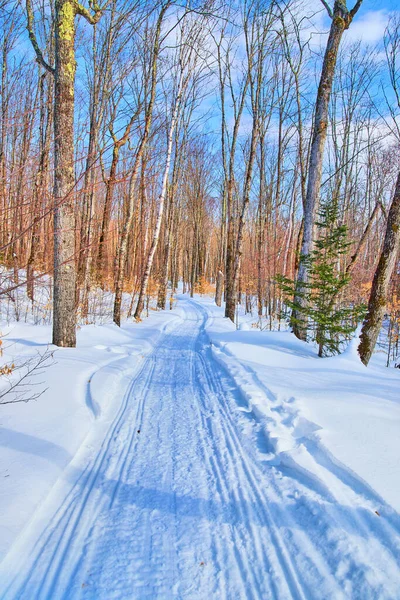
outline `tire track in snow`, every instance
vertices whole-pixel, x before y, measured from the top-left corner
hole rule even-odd
[[[346,521],[340,521],[340,509],[290,476],[290,468],[285,473],[260,461],[251,436],[243,429],[231,377],[213,358],[205,339],[206,310],[185,299],[186,320],[160,339],[156,348],[145,360],[139,373],[132,379],[117,416],[111,425],[98,453],[89,463],[37,542],[31,557],[22,565],[19,580],[2,599],[13,600],[146,599],[279,599],[374,598],[374,588],[365,596],[368,575],[354,559],[354,575],[365,595],[361,596],[343,588],[347,575],[335,571],[341,544],[353,542],[346,530],[337,539],[336,528]],[[298,508],[311,513],[316,502],[320,502],[319,525],[307,517],[304,524],[294,511]],[[288,493],[301,495],[294,508],[288,502]],[[364,533],[371,531],[366,522]]]
[[[287,495],[277,479],[271,475],[275,470],[285,475],[289,483],[296,471],[295,462],[293,469],[266,467],[254,460],[248,463],[250,470],[257,478],[257,470],[269,469],[271,473],[270,484],[281,501],[282,509],[278,509],[271,495],[261,494],[260,506],[265,507],[265,515],[275,530],[274,521],[285,523],[291,539],[284,538],[284,546],[288,546],[290,556],[307,558],[322,578],[321,583],[329,582],[331,591],[323,598],[359,598],[363,600],[367,598],[396,598],[396,580],[400,586],[400,574],[396,565],[400,559],[399,546],[399,531],[390,521],[379,524],[373,512],[353,510],[347,512],[339,501],[329,501],[321,492],[322,487],[318,485],[318,491],[311,499],[315,507],[316,499],[322,507],[318,510],[308,505],[310,498],[306,488],[294,491],[299,498],[298,505],[307,507],[314,523],[318,518],[318,530],[314,526],[308,527],[294,518],[287,506]],[[350,494],[354,502],[348,502],[349,507],[353,508],[356,495],[358,500],[354,507],[362,506],[363,498],[358,497],[352,487],[342,486],[341,491],[343,495]],[[308,587],[304,581],[304,588],[308,590],[309,597],[314,597],[316,581],[308,583]],[[225,410],[225,417],[219,422],[232,422],[232,411]],[[343,577],[343,564],[340,564],[344,553],[347,564],[347,572]],[[393,579],[392,592],[388,590],[387,581]],[[274,505],[274,516],[268,508],[270,502]],[[307,573],[307,569],[302,568],[303,575]],[[258,422],[257,416],[253,414],[254,421]],[[365,561],[364,555],[368,557],[369,563]],[[199,307],[206,315],[206,309]],[[220,385],[217,377],[215,384]],[[206,364],[213,364],[210,359]],[[374,566],[372,574],[370,565]],[[223,366],[225,372],[229,373]]]
[[[232,534],[229,530],[229,525],[222,523],[218,526],[224,531],[216,533],[210,529],[215,527],[214,520],[218,520],[215,510],[211,510],[212,514],[208,524],[208,537],[210,541],[210,548],[209,552],[216,569],[217,579],[213,587],[213,598],[253,597],[253,593],[248,585],[246,593],[246,574],[249,574],[248,563],[245,567],[243,560],[234,543],[222,545],[221,539],[228,537],[232,540]],[[199,424],[199,435],[197,439],[201,459],[207,466],[208,487],[212,486],[222,500],[222,504],[229,505],[230,501],[229,488],[227,484],[225,471],[210,451],[211,446],[214,452],[216,443],[212,436],[208,426],[204,411],[208,411],[207,407],[203,406],[202,398],[198,391],[198,385],[197,368],[198,356],[195,350],[197,335],[192,341],[189,367],[190,383],[196,401],[192,405],[196,420]],[[234,582],[233,588],[233,573],[237,570],[244,576]],[[199,314],[195,312],[197,321]],[[208,436],[203,435],[208,432]],[[213,523],[212,528],[209,523]]]
[[[58,582],[61,575],[60,567],[71,548],[71,540],[76,545],[76,541],[83,538],[87,532],[82,521],[82,516],[90,498],[94,506],[94,518],[102,507],[91,499],[91,495],[101,475],[105,462],[110,460],[110,450],[112,443],[116,438],[126,415],[135,383],[146,369],[147,363],[151,361],[151,356],[146,359],[137,376],[133,379],[126,392],[120,410],[109,431],[91,468],[84,471],[71,492],[72,497],[67,497],[68,503],[61,505],[53,521],[49,526],[49,532],[45,539],[39,539],[34,549],[46,548],[51,545],[52,541],[56,540],[53,552],[47,559],[48,565],[40,580],[34,582],[37,592],[36,598],[51,598],[62,597],[56,595]],[[24,599],[26,593],[32,594],[31,578],[35,575],[43,558],[40,551],[17,596]],[[64,568],[62,574],[65,578]],[[80,494],[84,489],[84,495]]]
[[[148,369],[148,363],[152,362],[154,354],[157,350],[157,346],[144,361],[139,371],[132,380],[126,391],[120,408],[92,464],[88,464],[76,480],[75,484],[34,546],[34,559],[31,563],[29,569],[22,579],[20,573],[4,592],[1,598],[36,598],[62,598],[54,593],[61,573],[60,568],[66,554],[70,549],[71,540],[77,545],[74,536],[82,538],[87,533],[83,525],[81,518],[104,467],[105,463],[112,459],[111,450],[112,444],[117,438],[131,403],[133,390],[137,382]],[[33,581],[41,563],[44,559],[42,549],[48,548],[52,543],[55,539],[53,550],[47,558],[47,566],[40,579]],[[93,502],[94,506],[92,517],[97,515],[101,508],[101,503]],[[77,478],[73,460],[73,465],[67,468],[66,474],[72,471],[72,477]],[[165,337],[173,328],[168,322],[163,331]],[[151,378],[152,369],[149,369],[146,382]],[[36,595],[32,596],[34,589],[36,585]],[[66,573],[63,568],[63,578]]]
[[[238,439],[230,413],[224,409],[223,405],[219,402],[219,410],[222,416],[217,421],[222,427],[235,476],[238,481],[247,481],[249,485],[249,496],[245,498],[239,486],[237,497],[239,506],[246,507],[250,502],[257,514],[256,521],[265,523],[269,528],[268,543],[261,539],[255,534],[251,515],[242,510],[242,518],[246,523],[247,528],[253,532],[252,541],[257,546],[255,558],[264,568],[268,568],[264,558],[273,551],[277,560],[277,565],[282,573],[281,580],[286,582],[289,587],[285,590],[281,588],[276,589],[276,597],[282,597],[284,593],[287,597],[305,599],[298,576],[290,558],[287,554],[280,538],[274,528],[270,516],[261,512],[261,505],[266,505],[267,501],[260,490],[248,465],[246,457]],[[203,370],[209,382],[209,387],[216,395],[221,395],[220,384],[215,374],[209,367],[204,357],[200,354]],[[258,580],[258,587],[262,582]],[[263,576],[262,570],[259,575]]]

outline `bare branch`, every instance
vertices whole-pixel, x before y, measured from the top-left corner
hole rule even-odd
[[[75,5],[76,14],[78,14],[86,19],[86,21],[93,25],[98,23],[104,11],[108,5],[110,0],[108,0],[103,7],[100,7],[96,1],[92,3],[94,14],[93,14],[81,4],[76,0]]]
[[[27,29],[31,43],[36,54],[36,58],[38,63],[45,69],[53,75],[55,74],[55,69],[48,64],[44,58],[43,54],[38,44],[36,36],[34,30],[34,21],[31,0],[26,0],[27,24]]]
[[[331,19],[333,18],[333,14],[332,10],[329,5],[326,1],[327,0],[321,0],[321,2],[327,11],[329,16]]]
[[[362,0],[357,0],[356,4],[355,5],[352,10],[349,11],[349,13],[352,20],[358,11],[362,3]]]
[[[33,386],[40,385],[41,382],[33,381],[33,378],[41,374],[44,368],[48,367],[52,364],[53,352],[48,349],[42,354],[38,353],[36,357],[29,358],[24,363],[13,368],[10,377],[6,375],[1,375],[9,380],[7,387],[0,392],[0,405],[15,403],[26,402],[37,399],[45,392],[47,388],[35,393],[30,393]],[[20,372],[16,379],[12,378],[15,371]],[[25,391],[26,387],[30,391]]]

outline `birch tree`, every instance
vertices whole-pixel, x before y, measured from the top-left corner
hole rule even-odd
[[[153,117],[154,106],[156,98],[158,67],[161,37],[163,21],[166,13],[171,3],[167,1],[161,8],[156,23],[154,32],[151,38],[151,49],[149,55],[149,63],[145,68],[143,86],[144,108],[144,121],[143,130],[137,148],[129,181],[129,192],[127,212],[123,225],[121,233],[117,258],[117,268],[115,288],[115,295],[113,317],[114,322],[119,326],[121,322],[121,308],[125,267],[128,247],[128,240],[134,218],[136,191],[136,183],[138,178],[140,166],[145,152],[150,134]]]
[[[186,97],[186,93],[199,65],[199,57],[203,36],[202,32],[203,18],[193,18],[190,14],[187,22],[183,18],[179,27],[179,37],[172,93],[170,120],[167,126],[167,141],[165,162],[158,202],[158,207],[156,220],[141,282],[139,294],[134,316],[136,320],[140,319],[144,306],[145,297],[155,254],[159,240],[170,173],[174,138],[175,132]]]

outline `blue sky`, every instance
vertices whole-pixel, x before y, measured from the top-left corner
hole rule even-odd
[[[370,10],[380,10],[384,9],[391,10],[396,10],[399,6],[398,0],[364,0],[360,11],[363,12]]]

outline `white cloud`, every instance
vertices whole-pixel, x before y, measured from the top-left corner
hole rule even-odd
[[[383,38],[390,16],[398,12],[385,9],[370,10],[363,14],[358,13],[354,19],[349,29],[345,31],[343,40],[351,43],[360,41],[364,44],[373,45],[379,43]],[[324,48],[329,31],[330,25],[330,20],[325,10],[320,10],[313,14],[307,14],[309,7],[305,4],[299,4],[300,15],[307,18],[303,24],[303,38],[311,38],[310,44],[312,49]],[[308,23],[304,28],[304,24],[308,18]]]
[[[389,13],[385,10],[380,10],[372,11],[372,10],[360,16],[356,16],[349,29],[345,33],[344,39],[350,42],[362,41],[367,44],[374,44],[382,40],[389,18]]]

